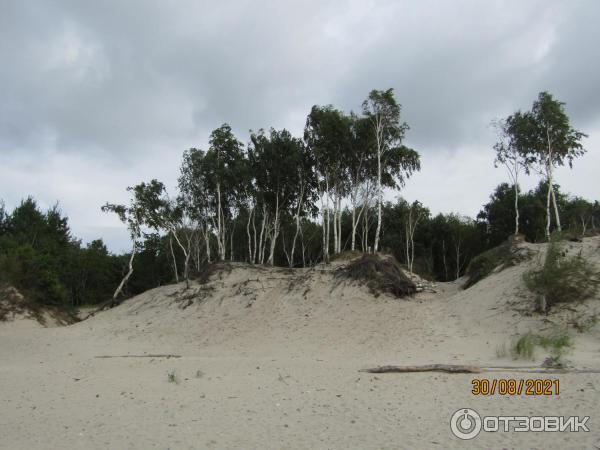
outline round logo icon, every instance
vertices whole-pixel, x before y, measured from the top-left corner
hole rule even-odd
[[[480,415],[475,410],[467,408],[463,408],[455,412],[452,416],[450,422],[450,427],[453,434],[457,437],[464,440],[469,440],[475,438],[480,432],[482,427],[482,423]]]

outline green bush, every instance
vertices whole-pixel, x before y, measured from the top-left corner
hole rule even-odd
[[[475,257],[470,263],[466,270],[468,277],[464,287],[465,289],[477,283],[486,277],[496,268],[505,264],[510,255],[510,246],[507,242],[488,250]]]
[[[554,362],[558,363],[568,348],[573,346],[571,338],[567,333],[560,332],[549,336],[542,336],[529,333],[522,336],[515,343],[512,353],[515,358],[533,359],[536,347],[538,346],[550,351],[551,357]]]
[[[467,289],[488,276],[494,270],[499,267],[503,269],[507,267],[513,266],[531,257],[531,252],[525,248],[519,248],[514,245],[514,238],[512,237],[505,242],[498,246],[484,252],[472,259],[467,268],[466,272],[468,278],[464,286]]]
[[[539,310],[545,312],[555,304],[583,300],[592,296],[597,292],[599,282],[598,273],[590,263],[579,254],[568,259],[558,239],[553,237],[548,245],[545,260],[541,269],[527,271],[523,276],[525,284],[530,290],[538,295],[539,301]]]

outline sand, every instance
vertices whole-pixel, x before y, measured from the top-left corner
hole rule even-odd
[[[334,279],[335,266],[291,271],[233,264],[231,271],[216,273],[207,285],[193,284],[187,292],[183,284],[156,288],[82,322],[66,327],[43,328],[29,319],[0,324],[0,449],[177,448],[305,449],[600,448],[600,374],[532,374],[502,371],[478,375],[433,373],[367,374],[358,369],[387,364],[472,364],[481,366],[540,365],[549,352],[539,349],[533,361],[514,360],[502,350],[527,331],[548,332],[600,312],[598,298],[543,316],[532,313],[533,298],[523,285],[521,273],[537,262],[537,258],[493,274],[465,291],[461,281],[436,284],[437,293],[423,292],[410,299],[397,299],[384,295],[375,298],[365,287]],[[588,433],[482,433],[472,441],[462,441],[450,434],[449,417],[459,408],[473,408],[483,415],[568,415],[591,416]],[[560,380],[560,396],[474,396],[471,392],[473,378],[548,378]],[[575,346],[564,358],[572,367],[600,370],[600,324],[580,334],[570,327]],[[568,245],[599,263],[598,238]],[[182,357],[116,357],[171,353]],[[525,244],[542,257],[542,245]]]

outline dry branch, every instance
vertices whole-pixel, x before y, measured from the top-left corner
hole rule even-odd
[[[144,355],[105,355],[95,356],[95,358],[168,358],[181,358],[181,355],[171,354],[148,354]]]
[[[436,372],[459,373],[480,373],[481,369],[474,366],[458,365],[436,364],[429,364],[431,365],[411,366],[399,366],[391,365],[376,367],[375,368],[361,369],[360,372],[379,373],[400,373],[423,372]]]
[[[594,369],[585,369],[549,368],[526,366],[496,366],[482,367],[463,365],[431,364],[430,365],[412,366],[402,366],[390,365],[364,369],[360,369],[359,372],[378,373],[411,373],[434,372],[458,373],[504,372],[538,373],[543,374],[573,374],[600,373],[600,370]]]

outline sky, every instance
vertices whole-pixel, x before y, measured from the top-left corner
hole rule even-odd
[[[420,152],[423,169],[409,180],[402,191],[385,193],[389,200],[399,196],[423,202],[431,211],[475,216],[498,183],[508,180],[505,170],[494,168],[493,145],[497,139],[491,121],[530,107],[540,91],[547,90],[564,103],[574,127],[590,135],[584,142],[587,154],[575,162],[573,170],[559,168],[556,179],[564,191],[590,199],[600,198],[600,87],[599,83],[600,1],[484,1],[269,1],[106,0],[93,2],[40,0],[0,0],[0,195],[9,210],[30,194],[44,209],[57,203],[69,219],[73,234],[86,242],[101,236],[114,253],[129,249],[127,232],[117,218],[99,211],[102,204],[128,202],[126,187],[157,177],[174,192],[183,151],[192,147],[207,148],[209,132],[227,121],[242,142],[247,142],[251,128],[286,128],[300,137],[311,106],[331,104],[345,111],[359,111],[370,90],[393,88],[409,128],[404,143]],[[534,176],[521,183],[527,189],[538,183]]]

